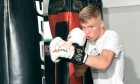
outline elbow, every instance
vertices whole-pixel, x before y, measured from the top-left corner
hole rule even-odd
[[[111,64],[111,62],[105,61],[101,64],[100,65],[100,70],[104,72],[107,71]]]
[[[104,72],[108,69],[106,68],[101,68],[100,70],[103,72]]]
[[[109,66],[106,64],[105,64],[101,66],[100,70],[104,72],[107,71],[107,70]]]

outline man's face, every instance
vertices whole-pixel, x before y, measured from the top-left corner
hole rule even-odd
[[[81,23],[81,27],[84,32],[85,32],[87,40],[92,41],[96,41],[101,35],[101,31],[103,28],[103,24],[102,26],[103,22],[101,19],[102,18],[98,18],[94,19],[96,18],[92,18],[88,20],[87,19],[87,23]]]

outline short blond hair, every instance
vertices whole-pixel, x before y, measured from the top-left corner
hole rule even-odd
[[[96,6],[90,5],[89,5],[85,7],[80,11],[79,15],[79,19],[80,23],[86,23],[87,21],[88,20],[92,18],[95,18],[95,20],[98,16],[102,16],[101,15],[100,9]],[[102,18],[103,17],[101,17],[101,18]]]

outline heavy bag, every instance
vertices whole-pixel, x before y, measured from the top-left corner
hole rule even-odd
[[[5,4],[4,8],[4,12],[6,12],[7,13],[1,16],[4,17],[4,22],[2,19],[4,26],[2,30],[0,27],[2,33],[2,37],[0,35],[0,38],[2,38],[1,44],[2,42],[3,44],[4,45],[0,46],[3,50],[2,54],[0,54],[0,56],[2,59],[3,60],[2,67],[4,71],[2,76],[4,77],[4,81],[3,78],[1,84],[45,84],[44,67],[44,54],[43,30],[42,26],[43,18],[42,1],[40,0],[4,0],[4,4]]]
[[[7,5],[7,1],[5,0],[0,0],[0,84],[9,84],[9,79],[8,75],[9,77],[8,68],[8,61],[7,46],[6,33],[6,29],[8,25],[7,26],[8,22],[8,16],[7,9],[5,8],[9,7]]]
[[[62,38],[64,40],[66,40],[68,34],[70,30],[76,27],[79,27],[78,17],[79,15],[79,11],[83,6],[87,5],[85,1],[84,3],[84,0],[50,0],[49,4],[48,15],[49,22],[50,24],[51,32],[53,36],[54,37],[58,36]],[[62,60],[58,63],[57,63],[55,67],[56,67],[56,84],[82,84],[82,80],[81,77],[77,77],[74,75],[73,66],[74,65],[70,64],[64,60]]]

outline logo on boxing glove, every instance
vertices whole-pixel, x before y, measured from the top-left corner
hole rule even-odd
[[[84,51],[84,47],[82,46],[77,45],[79,44],[73,44],[74,48],[75,46],[75,51],[71,61],[76,64],[82,64],[86,61],[83,60],[87,58],[84,57],[87,57],[85,52]]]
[[[73,46],[71,44],[61,41],[59,41],[55,46],[53,52],[54,53],[63,52],[67,52],[67,53],[71,51],[72,51],[73,48],[70,48]]]
[[[81,62],[82,58],[83,49],[82,51],[82,49],[78,49],[76,50],[77,54],[78,55],[74,55],[76,56],[74,57],[76,61],[77,59],[77,62]]]

